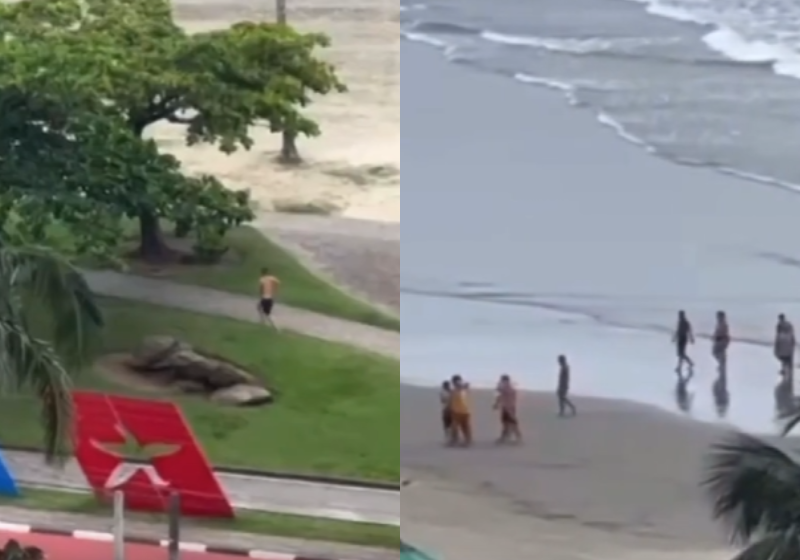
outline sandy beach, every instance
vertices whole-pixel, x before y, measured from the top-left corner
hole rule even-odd
[[[458,551],[446,548],[448,539],[437,538],[437,532],[477,527],[481,518],[496,519],[480,537],[508,543],[508,552],[538,547],[548,558],[611,558],[611,552],[650,551],[656,559],[670,552],[728,555],[724,533],[709,517],[709,508],[699,487],[704,455],[710,444],[726,434],[723,427],[694,422],[637,403],[576,397],[579,416],[565,419],[556,416],[555,395],[533,392],[522,395],[520,418],[526,437],[525,445],[501,447],[492,443],[497,434],[497,418],[491,409],[492,392],[476,391],[473,395],[477,443],[471,450],[445,448],[436,432],[438,404],[436,389],[407,387],[402,387],[401,443],[402,466],[413,483],[403,494],[403,512],[410,520],[407,538],[429,546],[446,557],[481,558],[477,555],[450,556]]]
[[[400,222],[400,163],[399,38],[398,5],[387,0],[346,0],[332,4],[321,0],[300,0],[288,4],[289,21],[302,31],[324,32],[331,37],[332,46],[320,54],[335,65],[350,91],[317,99],[307,111],[321,126],[322,135],[314,139],[301,138],[297,144],[307,163],[297,168],[283,168],[274,162],[280,147],[280,137],[259,126],[250,131],[256,145],[249,151],[241,150],[227,157],[212,146],[185,147],[183,127],[160,123],[146,131],[168,151],[177,156],[190,173],[212,173],[232,189],[250,189],[253,200],[261,210],[268,211],[278,206],[312,205],[330,207],[334,214],[355,218],[392,222]],[[198,0],[180,0],[174,3],[179,21],[190,31],[195,32],[221,27],[242,19],[274,19],[273,3],[244,0],[221,2]]]

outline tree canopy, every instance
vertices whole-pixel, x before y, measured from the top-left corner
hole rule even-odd
[[[345,90],[331,66],[316,57],[315,50],[328,44],[324,35],[300,33],[284,25],[244,22],[225,29],[190,36],[176,24],[167,0],[25,0],[0,4],[0,376],[3,388],[26,388],[36,393],[42,405],[46,452],[51,460],[67,449],[71,423],[70,376],[86,364],[94,331],[102,326],[102,317],[81,274],[65,257],[39,246],[54,223],[68,229],[76,251],[82,254],[113,255],[122,236],[123,218],[139,220],[141,256],[148,259],[169,258],[170,252],[161,235],[160,220],[170,221],[194,232],[199,245],[212,253],[220,248],[227,230],[252,218],[247,191],[229,191],[213,176],[188,176],[174,157],[160,153],[157,144],[142,135],[147,126],[166,120],[186,127],[186,143],[212,143],[225,153],[251,147],[250,126],[263,121],[275,132],[312,135],[320,133],[316,123],[302,112],[313,95]],[[30,320],[33,313],[49,327],[46,338]]]
[[[119,217],[139,219],[142,257],[159,259],[165,252],[158,219],[178,221],[213,245],[228,229],[252,218],[247,193],[229,191],[213,177],[186,177],[175,158],[159,153],[156,144],[141,137],[147,127],[162,120],[186,126],[186,143],[212,143],[225,153],[253,146],[249,130],[255,123],[266,123],[272,131],[308,135],[320,134],[317,124],[302,112],[315,95],[345,90],[331,65],[316,57],[316,50],[329,44],[325,35],[298,32],[283,24],[243,22],[224,29],[190,35],[174,21],[170,3],[165,0],[26,0],[0,6],[0,107],[25,107],[12,118],[6,110],[0,118],[0,129],[16,132],[0,142],[0,154],[14,154],[0,166],[6,200],[17,200],[12,212],[35,216],[55,215],[78,233],[82,250],[100,250],[119,237]],[[91,222],[92,235],[81,235],[81,228]],[[43,220],[23,220],[30,226]]]

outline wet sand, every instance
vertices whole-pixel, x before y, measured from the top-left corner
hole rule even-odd
[[[576,418],[558,418],[554,394],[526,392],[522,397],[520,417],[527,442],[521,446],[496,446],[492,443],[497,434],[497,419],[491,408],[493,394],[487,390],[473,393],[477,444],[469,450],[444,448],[438,429],[438,397],[436,389],[404,386],[401,392],[401,461],[408,477],[417,480],[403,496],[403,511],[439,511],[442,518],[443,497],[434,499],[429,489],[450,487],[449,493],[462,493],[471,503],[467,509],[486,508],[493,515],[508,515],[508,521],[528,519],[533,523],[551,523],[563,533],[627,547],[634,541],[653,550],[680,547],[695,550],[723,549],[726,541],[721,529],[711,520],[708,506],[699,485],[707,447],[726,433],[723,427],[688,420],[651,407],[630,402],[575,397],[579,412]],[[465,529],[468,520],[451,523]],[[522,531],[517,538],[527,539]]]

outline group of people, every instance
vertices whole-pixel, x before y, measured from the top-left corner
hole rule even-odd
[[[780,314],[777,321],[773,343],[773,352],[779,363],[780,368],[779,372],[782,378],[791,380],[793,376],[796,346],[797,342],[793,325],[784,314]],[[685,312],[681,310],[678,314],[678,319],[673,338],[676,347],[678,362],[675,370],[680,379],[688,381],[694,376],[694,362],[688,353],[689,346],[695,343],[694,329]],[[716,322],[714,330],[711,336],[712,354],[717,364],[718,372],[722,378],[727,374],[728,352],[732,339],[727,316],[724,311],[718,311],[716,315]],[[683,375],[684,365],[688,366],[688,376]]]
[[[452,446],[469,447],[473,444],[472,413],[469,395],[470,385],[459,375],[455,375],[449,380],[442,383],[440,398],[442,409],[442,422],[446,444]],[[499,444],[512,443],[517,444],[522,443],[523,438],[518,415],[518,392],[510,376],[502,374],[497,384],[493,408],[498,415],[500,434],[495,443]],[[558,366],[558,379],[556,392],[558,415],[562,417],[577,415],[577,409],[569,397],[570,383],[570,366],[565,355],[560,355],[557,360]]]
[[[470,386],[460,375],[454,375],[450,380],[443,382],[440,394],[442,410],[442,422],[446,445],[467,447],[473,444],[472,413],[469,394]],[[779,364],[780,382],[775,392],[779,410],[794,405],[794,368],[797,343],[794,326],[784,314],[779,314],[777,321],[773,343],[774,355]],[[675,371],[678,376],[676,395],[680,409],[689,410],[691,398],[688,386],[694,375],[694,361],[689,354],[689,347],[696,343],[694,329],[685,311],[680,310],[672,340],[675,345],[678,359]],[[718,375],[712,387],[719,414],[724,415],[729,404],[729,395],[727,385],[728,351],[733,341],[727,315],[724,311],[717,311],[714,330],[711,335],[711,353],[717,365]],[[497,443],[521,443],[523,438],[518,415],[518,397],[516,388],[509,375],[503,374],[498,381],[493,407],[498,416],[500,432]],[[571,375],[570,365],[565,355],[557,357],[558,373],[556,392],[557,413],[560,417],[576,416],[577,409],[569,396]]]
[[[779,365],[779,382],[775,392],[776,407],[779,415],[796,408],[794,393],[794,370],[796,346],[797,344],[794,327],[785,314],[780,314],[777,320],[773,342],[773,353]],[[730,397],[727,381],[728,353],[732,339],[727,316],[723,310],[716,313],[716,324],[711,336],[711,353],[717,365],[717,377],[712,386],[712,392],[719,417],[724,417],[730,404]],[[694,362],[688,353],[689,346],[695,343],[693,327],[684,311],[680,311],[672,340],[676,346],[678,362],[675,370],[678,376],[678,382],[676,388],[676,400],[680,409],[688,412],[691,407],[691,395],[687,387],[694,375]],[[684,366],[688,366],[688,374],[684,376]]]

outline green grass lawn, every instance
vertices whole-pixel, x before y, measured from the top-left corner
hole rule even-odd
[[[235,520],[206,520],[184,519],[184,526],[205,527],[209,529],[353,544],[393,549],[400,548],[400,527],[385,526],[297,516],[248,511],[239,511]],[[98,502],[93,496],[86,494],[27,488],[23,488],[21,498],[0,497],[0,505],[5,505],[37,510],[56,511],[94,515],[108,517],[110,513],[109,505]],[[166,515],[146,514],[128,512],[125,517],[130,520],[157,523],[166,529]]]
[[[225,408],[211,404],[199,397],[181,397],[177,399],[214,464],[343,476],[395,482],[399,480],[399,362],[342,345],[323,341],[288,332],[277,333],[262,326],[119,300],[103,300],[107,323],[103,343],[105,352],[127,351],[146,335],[161,334],[179,336],[198,349],[228,358],[264,378],[277,395],[277,403],[259,408]],[[36,406],[28,398],[18,396],[0,398],[0,445],[36,445],[42,441]],[[76,376],[75,385],[79,388],[135,394],[133,390],[119,386],[94,371]],[[146,398],[158,398],[151,391]]]
[[[231,256],[225,259],[225,264],[215,265],[175,265],[159,274],[162,278],[249,296],[256,298],[261,269],[265,266],[282,281],[278,300],[284,304],[389,330],[400,331],[400,319],[350,295],[307,269],[292,255],[254,229],[247,226],[236,228],[229,233],[226,241],[230,248]],[[56,223],[49,228],[50,244],[68,253],[74,250],[68,231]],[[138,237],[135,225],[132,221],[126,228],[126,238],[131,242],[125,244],[128,250]],[[130,271],[135,274],[138,268],[134,264]],[[91,262],[84,262],[85,266],[93,267]],[[169,226],[165,225],[165,231],[169,231]],[[190,241],[183,240],[190,245]]]
[[[184,266],[170,271],[169,278],[182,282],[255,297],[257,293],[257,283],[262,267],[267,266],[281,281],[279,300],[285,304],[387,329],[400,331],[400,319],[391,316],[347,294],[307,269],[293,256],[252,228],[242,227],[234,230],[228,235],[228,242],[231,248],[238,256],[235,263],[222,266]]]

